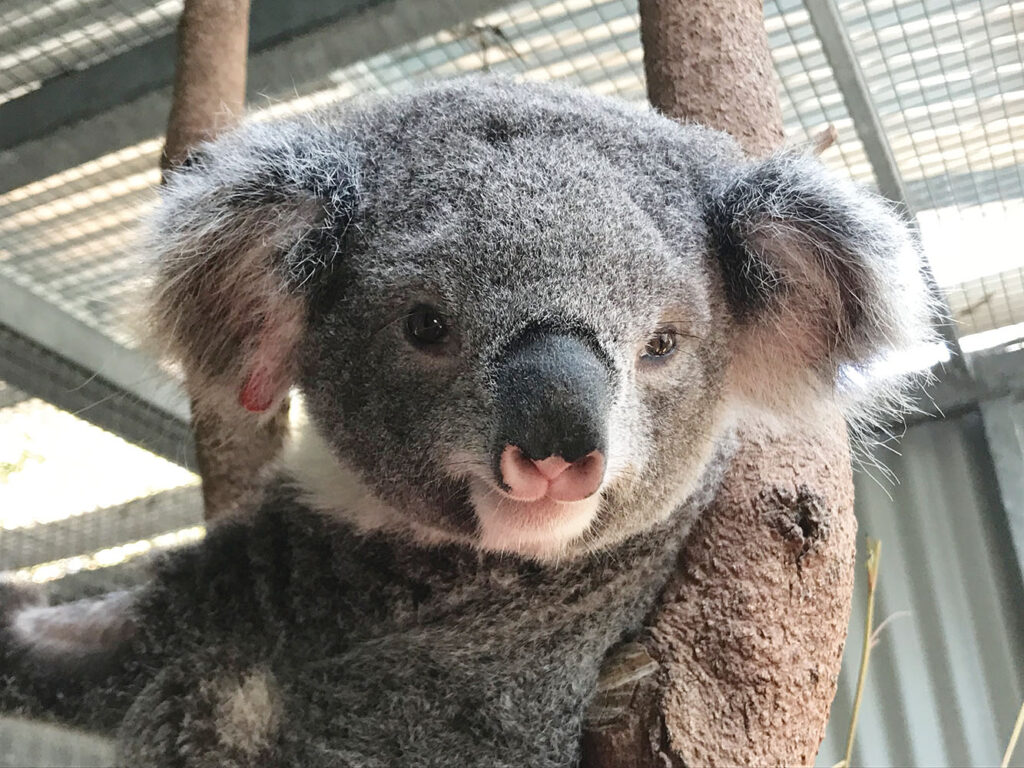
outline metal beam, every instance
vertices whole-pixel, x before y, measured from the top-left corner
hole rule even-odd
[[[805,5],[812,25],[822,45],[824,53],[841,92],[855,129],[873,169],[879,190],[883,196],[906,207],[912,213],[904,184],[886,135],[872,101],[868,87],[849,41],[847,32],[834,0],[805,0]]]
[[[981,384],[989,395],[978,400],[999,493],[1006,516],[1007,532],[1016,556],[1021,578],[1024,583],[1024,468],[1024,375],[1024,348],[1008,352],[1004,351],[971,356],[971,365],[974,381]]]
[[[61,127],[98,114],[173,83],[176,43],[175,34],[169,34],[120,54],[84,70],[67,72],[44,83],[42,87],[0,106],[0,150],[7,149]],[[250,16],[249,52],[251,57],[275,44],[380,4],[387,0],[336,0],[330,3],[319,0],[290,0],[290,2],[254,2]]]
[[[999,350],[974,353],[968,356],[966,369],[960,371],[938,363],[932,370],[932,381],[914,396],[911,411],[904,420],[908,426],[941,418],[951,419],[976,410],[983,405],[1008,398],[1024,401],[1024,378],[1020,375],[1024,367],[1024,349],[1009,351]]]
[[[0,150],[5,150],[61,127],[95,115],[167,85],[173,76],[175,49],[175,35],[169,35],[146,43],[84,70],[72,71],[47,81],[38,89],[0,105]]]
[[[189,406],[180,384],[146,355],[118,344],[106,335],[78,320],[51,303],[7,279],[0,279],[0,323],[17,334],[75,364],[101,376],[120,389],[182,421],[189,420]],[[5,378],[0,369],[0,380]]]
[[[900,172],[858,61],[850,44],[847,32],[835,0],[805,0],[805,6],[811,22],[839,88],[855,129],[874,172],[879,191],[885,197],[901,206],[913,218],[914,213]],[[944,316],[936,317],[936,326],[951,355],[951,368],[964,370],[964,358],[946,301],[934,278],[931,268],[927,265],[926,274],[930,289],[944,310]]]
[[[12,407],[28,399],[30,396],[8,383],[0,381],[0,409]]]
[[[1004,518],[995,522],[1001,529],[999,544],[1011,552],[1017,568],[1006,576],[1024,587],[1024,474],[1020,471],[1024,463],[1024,378],[1020,375],[1024,367],[1024,348],[1010,351],[1002,350],[972,354],[968,360],[969,371],[934,369],[935,382],[918,396],[914,413],[904,421],[906,427],[940,419],[959,419],[971,414],[979,414],[984,433],[985,455],[977,457],[979,464],[987,461],[991,469],[993,490],[998,494]],[[898,433],[897,425],[890,433]]]
[[[163,134],[169,109],[174,59],[173,39],[163,38],[78,73],[70,74],[44,84],[39,90],[0,106],[0,194],[120,149]],[[333,0],[298,0],[274,2],[255,0],[253,10],[248,85],[249,101],[302,95],[323,86],[330,72],[503,8],[508,0]]]
[[[29,394],[46,400],[173,461],[186,466],[194,466],[188,402],[179,383],[142,353],[121,346],[100,332],[77,320],[41,298],[7,280],[0,280],[0,379]]]
[[[5,531],[0,540],[0,570],[12,571],[48,562],[90,553],[136,541],[151,539],[160,535],[203,524],[201,491],[196,484],[162,491],[120,504],[53,521]]]
[[[86,731],[5,714],[0,717],[0,743],[4,744],[5,764],[18,766],[67,764],[87,766],[114,765],[117,760],[117,750],[115,741]]]
[[[999,493],[1005,513],[1009,538],[1016,555],[1018,566],[1024,580],[1024,475],[1021,470],[1024,465],[1024,400],[1019,393],[1014,396],[1008,396],[981,404],[980,409]]]
[[[74,363],[18,334],[5,325],[0,324],[0,376],[32,396],[40,398],[68,412],[186,468],[195,469],[194,446],[188,422],[118,386],[105,377]]]

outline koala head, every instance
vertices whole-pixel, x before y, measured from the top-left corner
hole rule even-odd
[[[172,174],[151,227],[150,248],[156,258],[154,324],[193,381],[198,404],[253,417],[273,412],[292,386],[300,388],[310,420],[289,463],[310,504],[345,516],[357,524],[537,558],[561,557],[600,548],[662,521],[693,492],[739,405],[791,415],[812,413],[816,403],[839,399],[855,417],[872,398],[849,398],[836,387],[839,372],[928,339],[929,302],[918,252],[900,220],[877,198],[827,174],[814,160],[790,152],[753,162],[725,135],[568,89],[488,80],[463,80],[338,111],[274,123],[253,123],[202,148],[187,166]]]

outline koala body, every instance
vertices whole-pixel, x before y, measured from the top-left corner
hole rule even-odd
[[[750,411],[811,419],[821,403],[836,402],[861,421],[900,389],[864,394],[839,387],[840,374],[927,340],[930,306],[919,255],[902,224],[881,202],[794,153],[751,162],[726,135],[563,88],[471,79],[301,119],[247,126],[207,146],[170,178],[149,239],[156,265],[155,327],[197,388],[196,406],[247,419],[273,413],[292,386],[300,388],[308,416],[258,505],[213,528],[203,543],[164,557],[150,584],[111,604],[125,617],[109,642],[64,647],[45,638],[72,607],[9,609],[0,632],[0,705],[22,713],[45,712],[118,734],[125,765],[569,766],[577,762],[583,714],[606,650],[639,627],[671,570],[686,531],[710,499],[730,456],[732,427]]]
[[[214,527],[204,545],[177,552],[157,564],[152,582],[132,597],[132,625],[115,657],[69,681],[67,669],[49,650],[18,656],[19,685],[3,690],[6,710],[54,715],[85,728],[117,735],[120,763],[126,766],[299,766],[309,768],[348,766],[568,766],[577,761],[584,710],[606,650],[641,622],[674,564],[681,540],[677,519],[609,550],[558,568],[454,545],[429,548],[379,533],[362,534],[306,507],[288,485],[274,483],[258,512]],[[25,610],[25,616],[63,610],[58,606]]]

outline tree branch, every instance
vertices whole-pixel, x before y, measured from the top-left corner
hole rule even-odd
[[[633,657],[645,654],[647,674],[621,685],[623,661],[615,651],[606,662],[601,685],[589,715],[583,744],[585,768],[647,768],[686,765],[811,765],[822,740],[838,677],[853,589],[856,526],[849,452],[844,421],[836,411],[831,420],[809,431],[779,431],[755,424],[741,436],[741,447],[715,501],[694,527],[685,545],[678,572],[667,587]],[[654,106],[671,117],[701,122],[732,133],[749,153],[761,155],[782,144],[783,133],[761,3],[757,0],[639,0],[649,95]]]
[[[186,0],[178,27],[178,48],[172,104],[161,166],[165,171],[184,161],[193,147],[234,125],[244,112],[250,0]],[[205,516],[210,519],[244,503],[259,487],[260,470],[279,453],[286,432],[288,408],[287,401],[272,418],[262,424],[253,419],[233,418],[221,409],[207,407],[194,382],[185,381],[191,397],[198,467],[202,478]]]

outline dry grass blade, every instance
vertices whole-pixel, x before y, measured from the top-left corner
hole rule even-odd
[[[1000,765],[1000,768],[1008,768],[1011,759],[1022,730],[1024,727],[1024,702],[1022,702],[1010,739]]]
[[[866,565],[868,573],[868,583],[867,606],[862,653],[845,754],[844,759],[837,763],[833,768],[849,768],[851,759],[857,722],[865,685],[870,655],[875,639],[875,633],[873,627],[873,616],[881,549],[881,542],[876,540],[868,539],[868,557]]]

